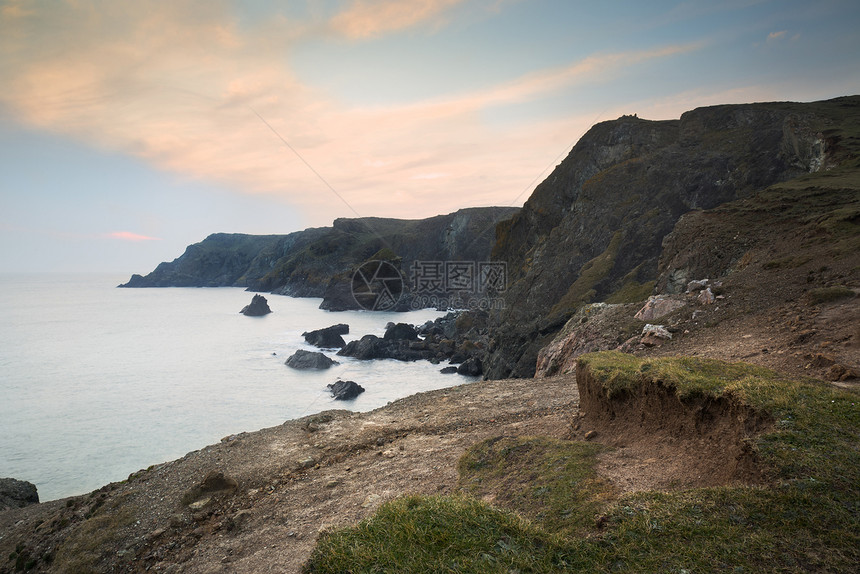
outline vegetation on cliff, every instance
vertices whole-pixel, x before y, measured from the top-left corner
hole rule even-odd
[[[659,392],[666,400],[675,401],[704,428],[716,422],[701,414],[713,402],[733,406],[721,416],[740,430],[743,440],[764,476],[764,483],[620,493],[594,472],[601,445],[534,438],[499,438],[476,445],[461,459],[461,491],[491,498],[493,504],[467,496],[401,498],[381,508],[376,515],[356,526],[323,535],[306,572],[424,572],[433,571],[488,572],[531,571],[535,572],[660,571],[672,572],[727,571],[741,572],[848,571],[860,561],[860,523],[856,512],[860,496],[860,445],[856,431],[860,426],[860,396],[816,381],[791,379],[757,366],[688,358],[645,360],[613,351],[583,356],[577,376],[581,394],[586,386],[606,409],[642,406],[640,392]],[[770,423],[757,433],[743,430],[753,417]],[[671,426],[672,412],[651,414]],[[701,429],[687,427],[686,434],[694,437]],[[746,411],[746,418],[729,417]]]

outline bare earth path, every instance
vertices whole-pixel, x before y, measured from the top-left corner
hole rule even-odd
[[[369,413],[330,411],[257,432],[237,435],[179,459],[137,474],[127,483],[112,485],[90,495],[0,513],[0,571],[13,565],[4,560],[23,541],[35,555],[53,550],[68,535],[80,555],[95,533],[83,531],[84,518],[97,504],[106,521],[100,532],[113,532],[113,540],[103,540],[98,547],[110,546],[111,554],[97,559],[98,567],[130,572],[297,572],[308,557],[321,530],[355,523],[374,512],[380,504],[404,494],[450,493],[457,485],[457,462],[466,449],[484,438],[503,435],[542,435],[564,438],[570,435],[570,422],[578,407],[578,393],[573,376],[538,380],[484,381],[409,397]],[[216,492],[193,491],[210,474],[209,487],[224,489]],[[57,569],[64,559],[61,552],[52,565]],[[221,472],[226,477],[220,482],[209,473]],[[121,515],[120,509],[132,509],[132,515]]]

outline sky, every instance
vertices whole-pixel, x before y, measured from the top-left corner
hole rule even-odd
[[[337,217],[378,216],[416,219],[474,206],[520,206],[591,125],[631,113],[647,119],[670,119],[698,106],[761,101],[811,101],[860,93],[860,3],[855,0],[599,1],[559,0],[0,0],[0,272],[75,272],[146,273],[213,232],[270,234],[328,225]]]

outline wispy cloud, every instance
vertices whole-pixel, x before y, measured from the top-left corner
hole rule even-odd
[[[120,231],[116,232],[107,233],[107,237],[114,239],[119,239],[119,240],[136,242],[147,241],[159,241],[161,238],[152,237],[131,232],[125,231]]]
[[[782,30],[769,33],[767,37],[767,42],[771,42],[779,40],[784,38],[787,34],[787,30]]]
[[[436,19],[447,9],[462,2],[464,0],[354,0],[349,7],[332,18],[330,24],[335,31],[351,38],[365,38],[378,36],[384,33],[408,28],[431,19]]]
[[[581,129],[587,114],[511,127],[500,133],[481,117],[487,109],[531,101],[583,83],[604,81],[627,68],[697,50],[700,44],[670,45],[639,51],[601,53],[474,91],[400,105],[376,108],[346,106],[332,95],[299,82],[283,59],[293,41],[238,27],[223,3],[139,1],[125,4],[82,0],[12,17],[0,17],[0,76],[5,78],[0,103],[28,125],[59,132],[100,147],[141,157],[159,168],[225,184],[243,192],[279,194],[303,210],[315,224],[330,221],[332,200],[304,162],[321,174],[362,215],[431,215],[471,204],[506,204]],[[403,28],[438,17],[459,0],[386,1],[356,1],[333,19],[344,33],[358,38]],[[301,155],[301,159],[273,135],[258,114]]]

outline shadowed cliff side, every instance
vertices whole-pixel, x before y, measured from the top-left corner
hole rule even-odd
[[[505,308],[493,314],[494,340],[489,350],[487,377],[533,376],[538,353],[581,305],[605,300],[618,303],[642,300],[653,291],[664,239],[682,215],[692,210],[709,209],[736,199],[748,197],[773,184],[829,169],[852,156],[837,128],[860,113],[860,96],[807,104],[779,103],[717,106],[693,110],[672,121],[648,121],[630,116],[595,125],[577,144],[568,156],[534,192],[517,216],[499,225],[493,257],[507,263],[510,285],[505,297]]]

